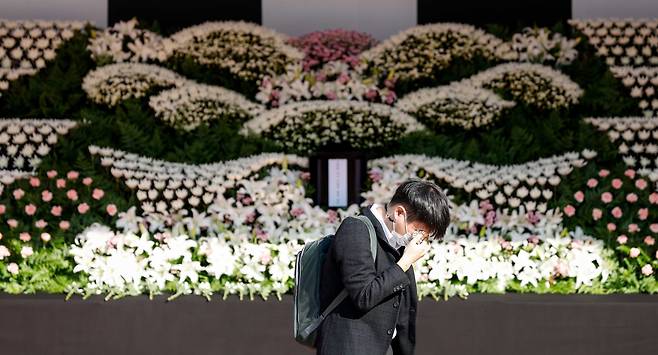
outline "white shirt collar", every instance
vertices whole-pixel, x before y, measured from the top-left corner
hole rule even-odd
[[[381,210],[384,210],[384,205],[374,203],[370,209],[380,223],[385,233],[388,243],[394,248],[398,250],[399,246],[396,242],[395,238],[389,229],[386,225],[381,215]]]

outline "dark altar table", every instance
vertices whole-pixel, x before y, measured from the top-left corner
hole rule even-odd
[[[273,297],[268,300],[241,301],[233,296],[224,301],[217,297],[210,302],[198,296],[186,296],[167,303],[163,295],[150,302],[146,297],[131,297],[107,302],[101,297],[93,297],[83,301],[78,296],[65,301],[63,295],[14,295],[0,294],[0,355],[81,354],[182,354],[186,355],[207,354],[315,354],[292,340],[292,296],[285,296],[282,302]],[[428,298],[422,300],[418,309],[417,354],[579,354],[658,354],[658,295],[562,295],[508,294],[502,295],[472,294],[466,301],[456,298],[438,302]]]

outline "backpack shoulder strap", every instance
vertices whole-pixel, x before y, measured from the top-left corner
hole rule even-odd
[[[376,233],[374,227],[372,223],[368,217],[363,215],[355,216],[365,223],[368,229],[370,241],[371,250],[373,261],[376,260],[377,248],[377,242]],[[319,320],[323,320],[330,313],[346,298],[348,294],[346,289],[343,289],[336,297],[327,307],[321,315]]]
[[[374,227],[372,223],[368,217],[364,215],[358,215],[356,217],[365,223],[368,229],[370,239],[370,243],[372,256],[374,261],[376,260],[377,248],[377,240],[375,231]]]

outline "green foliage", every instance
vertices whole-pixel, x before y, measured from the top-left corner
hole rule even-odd
[[[94,65],[89,53],[86,49],[88,34],[92,29],[89,26],[61,45],[54,60],[48,63],[46,67],[33,76],[24,76],[10,83],[9,88],[0,98],[0,114],[4,117],[32,117],[67,118],[86,104],[86,96],[81,87],[83,77]]]
[[[68,253],[68,249],[63,240],[53,240],[53,244],[33,250],[34,254],[29,257],[17,262],[19,273],[15,275],[10,273],[7,268],[10,262],[0,262],[0,290],[4,292],[15,294],[27,294],[39,292],[56,293],[63,293],[70,284],[78,280],[78,275],[73,273],[73,268],[74,264]]]
[[[232,74],[227,70],[220,68],[216,66],[204,65],[199,64],[192,58],[176,55],[169,59],[164,66],[179,73],[187,78],[203,83],[220,86],[240,93],[253,100],[258,92],[258,87],[259,83],[252,81],[245,81]]]
[[[263,152],[281,151],[280,147],[265,139],[238,135],[239,124],[221,118],[189,132],[178,131],[157,120],[144,99],[126,100],[113,109],[90,103],[81,87],[82,79],[95,66],[86,47],[92,28],[88,27],[61,46],[55,59],[36,75],[23,77],[10,83],[10,88],[0,96],[0,113],[1,117],[68,118],[78,120],[80,125],[62,138],[44,159],[36,174],[44,181],[46,171],[54,169],[62,174],[72,169],[94,179],[94,186],[104,189],[106,199],[117,205],[120,211],[138,203],[133,193],[119,180],[114,178],[87,151],[89,145],[105,146],[163,160],[199,164],[233,159]],[[566,206],[587,178],[604,167],[616,175],[624,170],[615,149],[606,136],[582,121],[583,117],[640,115],[637,100],[630,98],[628,91],[611,73],[582,35],[578,48],[579,57],[573,64],[559,68],[586,91],[579,104],[565,110],[543,111],[521,104],[507,111],[501,119],[490,127],[468,131],[447,127],[437,132],[419,132],[403,137],[380,149],[365,152],[372,158],[405,153],[422,154],[494,164],[515,164],[563,153],[588,148],[598,151],[598,157],[583,169],[576,169],[562,181],[550,203],[549,208]],[[71,216],[71,230],[54,233],[51,242],[43,243],[34,238],[35,254],[26,259],[17,257],[24,242],[18,240],[18,230],[10,231],[4,221],[11,215],[27,226],[33,219],[23,215],[25,201],[37,201],[41,196],[23,181],[13,184],[7,191],[21,186],[28,194],[24,202],[10,201],[8,192],[2,196],[2,202],[11,208],[11,212],[1,218],[0,231],[6,237],[3,241],[11,250],[13,256],[0,262],[0,289],[9,293],[63,292],[74,282],[84,284],[84,276],[72,273],[73,260],[67,253],[67,246],[82,228],[94,222],[113,224],[116,217],[109,218],[100,207],[88,214]],[[522,286],[517,282],[507,286],[506,291],[571,293],[576,292],[658,292],[656,278],[641,276],[639,263],[628,261],[628,247],[642,243],[637,238],[627,245],[616,249],[623,266],[604,283],[576,289],[572,280],[557,280],[550,288]],[[223,71],[199,65],[189,58],[176,57],[163,65],[191,79],[232,89],[253,99],[258,89],[256,82],[244,82]],[[445,69],[420,82],[396,83],[396,90],[399,96],[422,87],[438,86],[467,77],[496,64],[479,58],[469,61],[456,59]],[[609,245],[614,245],[614,237],[600,224],[592,225],[578,217],[566,220],[568,227],[583,226],[586,233],[605,238]],[[521,28],[498,26],[487,29],[505,40]],[[476,292],[496,292],[495,284],[488,282],[477,284],[470,289]],[[21,270],[18,276],[9,273],[6,266],[15,261]],[[559,25],[552,30],[569,35],[569,26]],[[442,295],[462,293],[458,288],[444,289]],[[224,286],[215,280],[211,287],[216,291]],[[651,257],[650,250],[644,247],[642,256]],[[307,194],[312,194],[313,186],[307,186]],[[157,31],[158,23],[147,25]],[[344,150],[342,146],[331,146],[335,150]],[[175,285],[167,285],[171,292]]]

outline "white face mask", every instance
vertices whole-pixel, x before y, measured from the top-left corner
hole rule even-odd
[[[396,223],[395,219],[387,218],[393,223],[393,227],[390,233],[394,236],[393,241],[396,245],[393,247],[397,249],[402,246],[406,246],[414,237],[416,233],[409,233],[407,229],[406,216],[406,210],[405,212],[403,220],[404,225],[405,233],[402,235],[395,230],[395,223]]]

